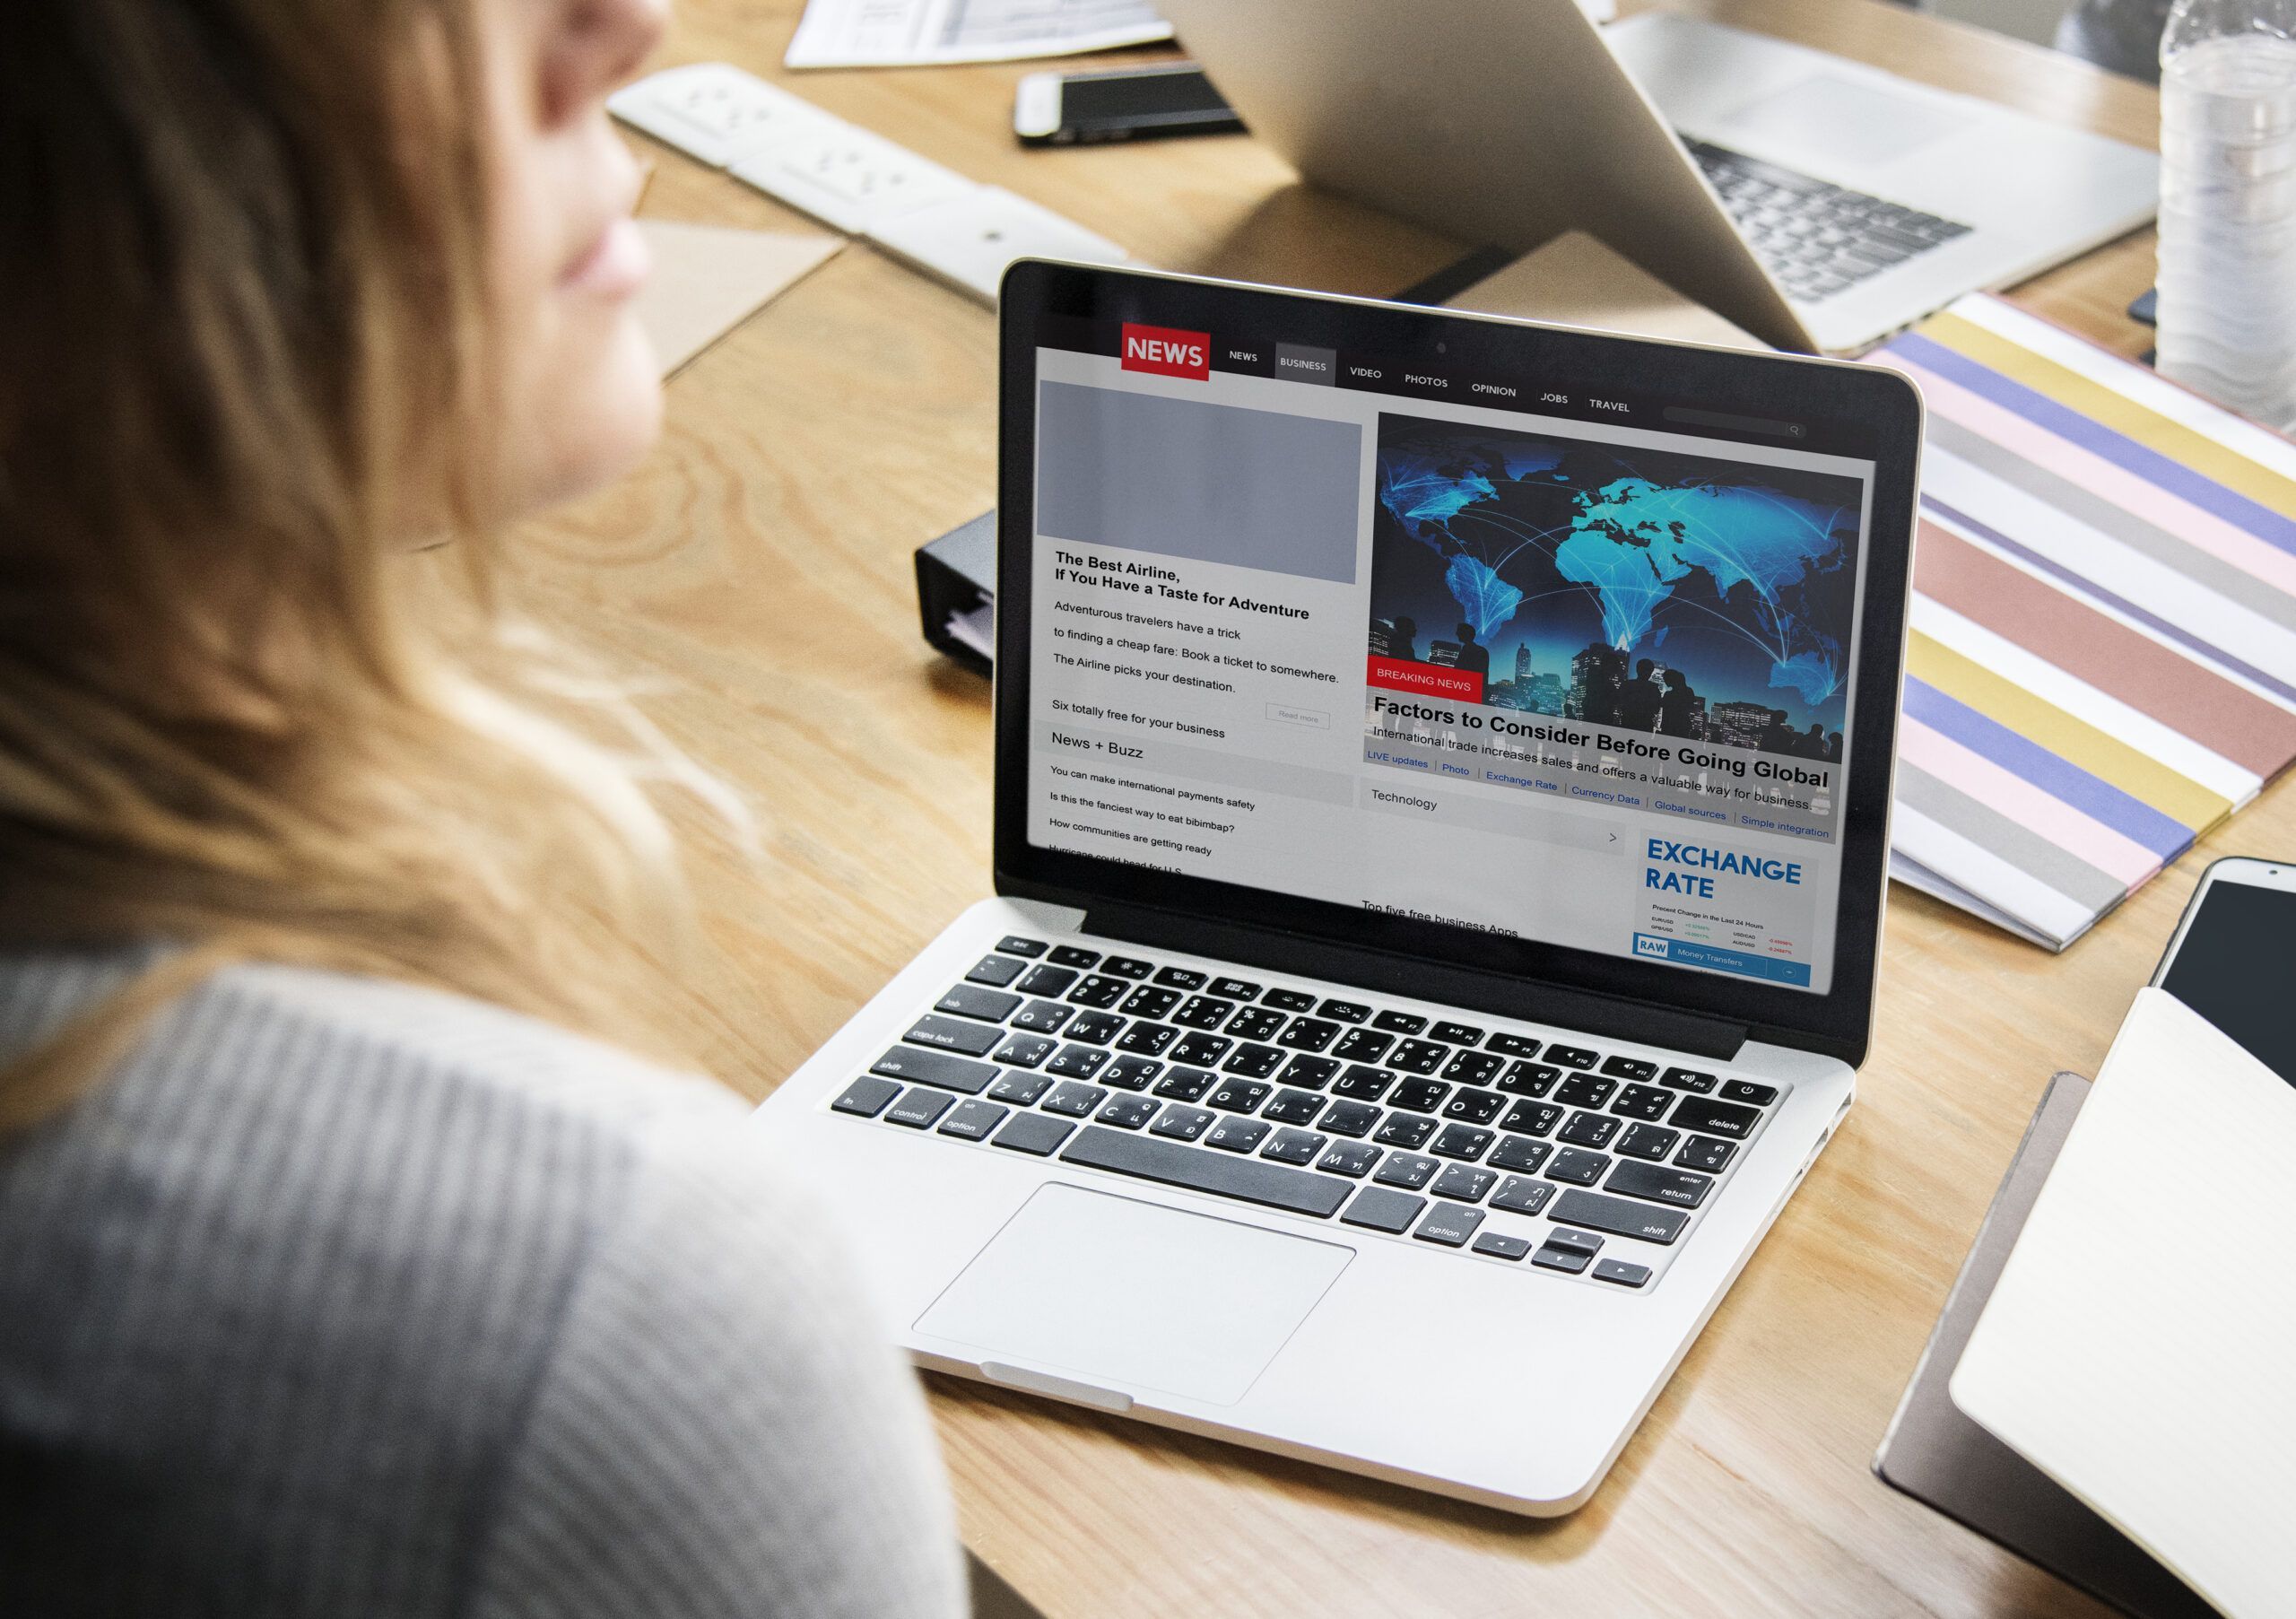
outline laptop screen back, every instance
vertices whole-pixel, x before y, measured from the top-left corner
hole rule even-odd
[[[1025,833],[1029,847],[1438,928],[1461,941],[1536,946],[1815,998],[1835,989],[1845,878],[1871,886],[1845,835],[1851,781],[1889,770],[1866,709],[1892,709],[1901,604],[1877,616],[1890,654],[1873,678],[1877,435],[1860,423],[1745,414],[1633,361],[1667,350],[1619,340],[1605,381],[1484,348],[1304,341],[1276,301],[1211,330],[1120,320],[1040,321],[1029,353],[1035,432],[1028,581]],[[1883,588],[1902,595],[1902,534],[1879,549],[1899,561]]]

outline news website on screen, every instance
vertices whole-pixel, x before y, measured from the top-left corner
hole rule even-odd
[[[1076,322],[1039,333],[1028,822],[1032,844],[1505,936],[1822,993],[1830,988],[1872,463],[1752,433],[1684,431],[1681,420],[1743,421],[1636,399],[1286,344],[1281,333],[1205,333]]]

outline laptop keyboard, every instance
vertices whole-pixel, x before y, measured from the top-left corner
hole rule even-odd
[[[1763,264],[1797,301],[1813,304],[1970,231],[1971,227],[1764,162],[1732,150],[1684,136],[1685,144]]]
[[[1631,1289],[1648,1286],[1781,1099],[1779,1087],[1509,1028],[1431,1018],[1420,1013],[1030,936],[1007,936],[830,1103],[834,1111],[940,1137],[1103,1171]]]

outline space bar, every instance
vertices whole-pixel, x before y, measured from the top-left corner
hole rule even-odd
[[[1086,1127],[1061,1154],[1062,1161],[1319,1217],[1333,1215],[1352,1188],[1344,1181],[1266,1162],[1212,1153],[1097,1126]]]

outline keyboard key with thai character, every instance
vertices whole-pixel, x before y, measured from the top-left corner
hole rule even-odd
[[[1776,1101],[1780,1092],[1774,1086],[1735,1079],[1724,1082],[1718,1092],[1720,1100],[1758,1107],[1766,1107]]]
[[[1326,1106],[1328,1099],[1318,1092],[1286,1088],[1278,1092],[1265,1109],[1262,1116],[1281,1124],[1302,1126],[1313,1124]]]
[[[1494,1131],[1463,1124],[1450,1124],[1443,1127],[1430,1147],[1430,1151],[1439,1156],[1470,1162],[1480,1159],[1496,1139]]]
[[[1464,1247],[1484,1220],[1482,1209],[1453,1202],[1442,1202],[1432,1205],[1413,1232],[1415,1239],[1453,1248]]]
[[[918,1046],[958,1052],[973,1057],[985,1056],[1004,1036],[1004,1031],[996,1025],[929,1014],[921,1018],[904,1033],[904,1040]]]
[[[1280,1076],[1283,1084],[1300,1088],[1320,1088],[1337,1072],[1340,1065],[1330,1058],[1301,1055],[1293,1057]]]
[[[1273,989],[1265,992],[1262,1004],[1287,1013],[1303,1013],[1312,1010],[1318,1002],[1315,996],[1296,991],[1282,989]]]
[[[1578,1108],[1599,1108],[1617,1091],[1615,1081],[1578,1073],[1565,1080],[1555,1093],[1555,1100],[1564,1106]]]
[[[1567,1146],[1560,1151],[1546,1171],[1547,1179],[1584,1186],[1591,1186],[1596,1183],[1613,1161],[1604,1153]]]
[[[1246,1044],[1239,1047],[1222,1066],[1222,1072],[1255,1079],[1265,1078],[1273,1075],[1283,1063],[1286,1054],[1274,1046]]]
[[[1170,1058],[1175,1062],[1201,1066],[1215,1066],[1231,1048],[1233,1042],[1226,1037],[1198,1032],[1184,1035],[1171,1049]]]
[[[1692,1135],[1673,1161],[1679,1167],[1718,1174],[1728,1164],[1736,1149],[1735,1143]]]
[[[1340,1025],[1327,1021],[1302,1016],[1294,1019],[1278,1038],[1278,1043],[1292,1049],[1316,1052],[1322,1052],[1340,1032]]]
[[[1502,1067],[1504,1059],[1486,1051],[1461,1049],[1442,1071],[1442,1078],[1452,1082],[1471,1084],[1487,1084]]]
[[[1155,975],[1156,983],[1186,991],[1195,991],[1202,988],[1206,980],[1206,975],[1196,971],[1168,966],[1159,971]]]
[[[1553,1151],[1552,1144],[1512,1134],[1502,1134],[1490,1154],[1488,1162],[1493,1168],[1533,1173],[1545,1162]]]
[[[1586,1069],[1593,1067],[1597,1060],[1597,1053],[1587,1049],[1549,1043],[1544,1055],[1547,1061],[1560,1066],[1577,1069]]]
[[[1389,1153],[1373,1179],[1379,1183],[1401,1187],[1415,1190],[1424,1187],[1443,1166],[1438,1160],[1409,1152],[1394,1152]]]
[[[1109,975],[1132,980],[1146,979],[1153,971],[1152,963],[1138,959],[1110,955],[1100,963],[1100,971]]]
[[[1358,1142],[1338,1142],[1331,1145],[1317,1162],[1316,1167],[1321,1171],[1359,1179],[1368,1174],[1381,1156],[1379,1148]]]
[[[1387,1009],[1377,1014],[1372,1021],[1375,1028],[1405,1036],[1417,1035],[1427,1027],[1428,1021],[1424,1016]]]
[[[960,1094],[978,1094],[998,1073],[993,1066],[937,1049],[910,1046],[897,1046],[883,1053],[869,1070],[874,1075],[931,1084]]]
[[[1157,1113],[1161,1104],[1150,1097],[1129,1094],[1118,1094],[1109,1098],[1095,1115],[1095,1122],[1126,1129],[1135,1130],[1144,1127]]]
[[[1486,1049],[1506,1058],[1527,1058],[1536,1055],[1541,1042],[1533,1038],[1508,1031],[1497,1031],[1491,1034],[1486,1040]]]
[[[1029,1112],[1016,1113],[991,1140],[992,1145],[1039,1156],[1048,1156],[1057,1148],[1076,1127],[1072,1121]]]
[[[1028,1034],[1014,1034],[1008,1037],[993,1054],[996,1061],[1014,1066],[1033,1067],[1041,1063],[1057,1049],[1057,1041],[1042,1036]]]
[[[1618,1140],[1613,1150],[1624,1156],[1654,1162],[1662,1162],[1672,1153],[1682,1138],[1680,1133],[1671,1128],[1648,1123],[1631,1124]]]
[[[1155,1086],[1154,1092],[1159,1097],[1179,1101],[1193,1102],[1200,1101],[1217,1082],[1217,1076],[1210,1071],[1184,1066],[1173,1066]]]
[[[1762,1115],[1754,1108],[1687,1095],[1681,1100],[1667,1122],[1688,1130],[1740,1140],[1749,1137]]]
[[[1492,1207],[1529,1215],[1540,1214],[1557,1189],[1551,1184],[1533,1179],[1524,1174],[1509,1175],[1492,1194],[1490,1204]]]
[[[1485,1168],[1465,1163],[1452,1163],[1445,1167],[1429,1189],[1436,1196],[1470,1203],[1479,1203],[1498,1179],[1496,1172]]]
[[[1605,1059],[1601,1065],[1601,1073],[1629,1081],[1646,1082],[1655,1078],[1658,1071],[1657,1064],[1644,1059],[1614,1055]]]
[[[1362,1065],[1351,1066],[1331,1086],[1334,1094],[1362,1101],[1377,1102],[1394,1083],[1395,1075],[1387,1071]]]
[[[1475,1124],[1489,1124],[1507,1106],[1507,1098],[1497,1092],[1464,1088],[1456,1092],[1445,1104],[1441,1114],[1445,1119],[1464,1120]]]
[[[1260,1157],[1282,1162],[1302,1165],[1311,1163],[1327,1144],[1329,1138],[1311,1131],[1288,1127],[1279,1129],[1261,1151]]]
[[[1154,1060],[1131,1056],[1118,1057],[1098,1077],[1101,1084],[1129,1091],[1143,1091],[1162,1072],[1163,1065]]]
[[[1031,969],[1019,981],[1015,987],[1024,993],[1034,996],[1055,997],[1064,995],[1081,977],[1075,970],[1041,963]]]
[[[1233,1037],[1242,1040],[1258,1041],[1270,1040],[1278,1032],[1287,1020],[1283,1014],[1265,1007],[1249,1007],[1238,1014],[1227,1027],[1227,1031]]]
[[[1087,1126],[1062,1154],[1063,1162],[1319,1217],[1329,1217],[1345,1202],[1352,1188],[1347,1181],[1281,1167],[1264,1161],[1178,1146],[1153,1138],[1162,1127],[1161,1119],[1148,1137]]]
[[[1673,1244],[1688,1223],[1689,1214],[1573,1188],[1564,1190],[1549,1214],[1556,1222],[1661,1244]]]
[[[1500,1090],[1519,1096],[1545,1097],[1562,1075],[1562,1071],[1551,1066],[1529,1061],[1519,1060],[1511,1064],[1495,1083]]]
[[[1013,979],[1026,969],[1026,962],[1018,959],[992,953],[986,956],[967,973],[968,981],[1000,988],[1010,985]]]
[[[1233,1117],[1222,1119],[1204,1138],[1205,1145],[1225,1151],[1246,1154],[1253,1153],[1275,1127],[1262,1120]]]
[[[1420,1075],[1432,1074],[1443,1062],[1448,1053],[1447,1047],[1419,1040],[1405,1040],[1396,1047],[1387,1060],[1390,1066],[1405,1072]]]
[[[865,1076],[855,1080],[831,1104],[834,1110],[865,1118],[874,1118],[903,1090],[900,1084],[886,1079]]]
[[[1668,1087],[1702,1094],[1713,1092],[1718,1084],[1718,1077],[1714,1074],[1681,1067],[1670,1067],[1660,1075],[1660,1084]]]
[[[1219,1116],[1208,1110],[1175,1102],[1167,1104],[1150,1127],[1151,1133],[1171,1139],[1192,1142],[1201,1136]]]
[[[888,1122],[918,1129],[928,1128],[958,1099],[948,1092],[924,1086],[911,1086],[886,1110],[883,1117]]]
[[[1381,1110],[1372,1105],[1352,1101],[1341,1100],[1334,1101],[1319,1121],[1320,1127],[1333,1134],[1359,1138],[1369,1135],[1382,1115]]]
[[[1220,1084],[1208,1099],[1208,1105],[1225,1111],[1247,1114],[1255,1112],[1269,1094],[1272,1087],[1265,1083],[1230,1077]]]
[[[977,1098],[962,1101],[940,1125],[938,1134],[970,1141],[985,1140],[1013,1110]]]
[[[1179,992],[1150,985],[1142,985],[1134,988],[1120,1009],[1128,1015],[1151,1019],[1164,1018],[1183,998]]]
[[[1581,1111],[1574,1114],[1558,1133],[1558,1140],[1575,1145],[1594,1148],[1607,1146],[1621,1127],[1620,1119],[1592,1112]]]
[[[1501,1129],[1533,1136],[1544,1136],[1551,1133],[1563,1116],[1563,1110],[1557,1104],[1524,1100],[1517,1102],[1499,1123]]]
[[[1031,1002],[1013,1016],[1012,1026],[1040,1033],[1058,1032],[1075,1014],[1075,1009],[1052,1001],[1039,999]]]
[[[1022,1071],[1007,1071],[988,1087],[987,1093],[990,1098],[1022,1107],[1031,1106],[1051,1089],[1055,1082],[1049,1075]]]
[[[1443,1082],[1425,1079],[1413,1079],[1402,1082],[1396,1089],[1391,1099],[1392,1105],[1409,1111],[1431,1113],[1439,1106],[1451,1087]]]
[[[1436,1121],[1430,1118],[1390,1113],[1372,1138],[1381,1145],[1414,1150],[1424,1145],[1436,1128]]]
[[[1090,1079],[1109,1061],[1109,1054],[1104,1049],[1086,1045],[1070,1044],[1064,1047],[1046,1066],[1046,1072],[1056,1076],[1073,1079]]]
[[[1172,1015],[1170,1021],[1185,1027],[1199,1030],[1217,1030],[1236,1008],[1236,1003],[1201,995],[1191,996]]]
[[[1427,1206],[1427,1199],[1373,1186],[1361,1190],[1341,1216],[1341,1223],[1392,1234],[1403,1234]]]
[[[1211,995],[1239,1002],[1248,1002],[1257,998],[1262,987],[1257,983],[1231,977],[1222,977],[1213,979],[1208,990]]]
[[[1133,987],[1122,979],[1098,974],[1086,977],[1072,990],[1066,998],[1074,1005],[1098,1010],[1105,1010],[1114,1006],[1126,997]]]
[[[1665,1168],[1655,1164],[1622,1160],[1616,1164],[1603,1187],[1607,1191],[1694,1210],[1700,1206],[1715,1182],[1709,1177],[1693,1172]]]
[[[1006,936],[1000,940],[996,947],[997,951],[1009,955],[1033,958],[1042,955],[1048,947],[1044,942],[1018,936]]]
[[[1090,1116],[1109,1094],[1103,1087],[1075,1082],[1062,1082],[1044,1099],[1041,1105],[1047,1111],[1078,1118]]]
[[[1178,1031],[1166,1024],[1135,1021],[1115,1043],[1118,1050],[1152,1057],[1160,1056],[1178,1035]]]
[[[1105,1044],[1126,1026],[1126,1020],[1115,1014],[1102,1012],[1088,1012],[1078,1016],[1069,1023],[1064,1032],[1070,1040],[1095,1044]]]
[[[1048,959],[1051,962],[1060,966],[1079,969],[1090,969],[1100,962],[1099,953],[1074,946],[1060,946],[1052,950]]]
[[[1332,1049],[1331,1055],[1335,1058],[1354,1062],[1376,1063],[1394,1043],[1396,1038],[1393,1034],[1363,1028],[1351,1029]]]
[[[1655,1120],[1662,1118],[1674,1099],[1671,1092],[1650,1085],[1636,1084],[1627,1085],[1612,1105],[1611,1111],[1623,1118],[1644,1120]]]

